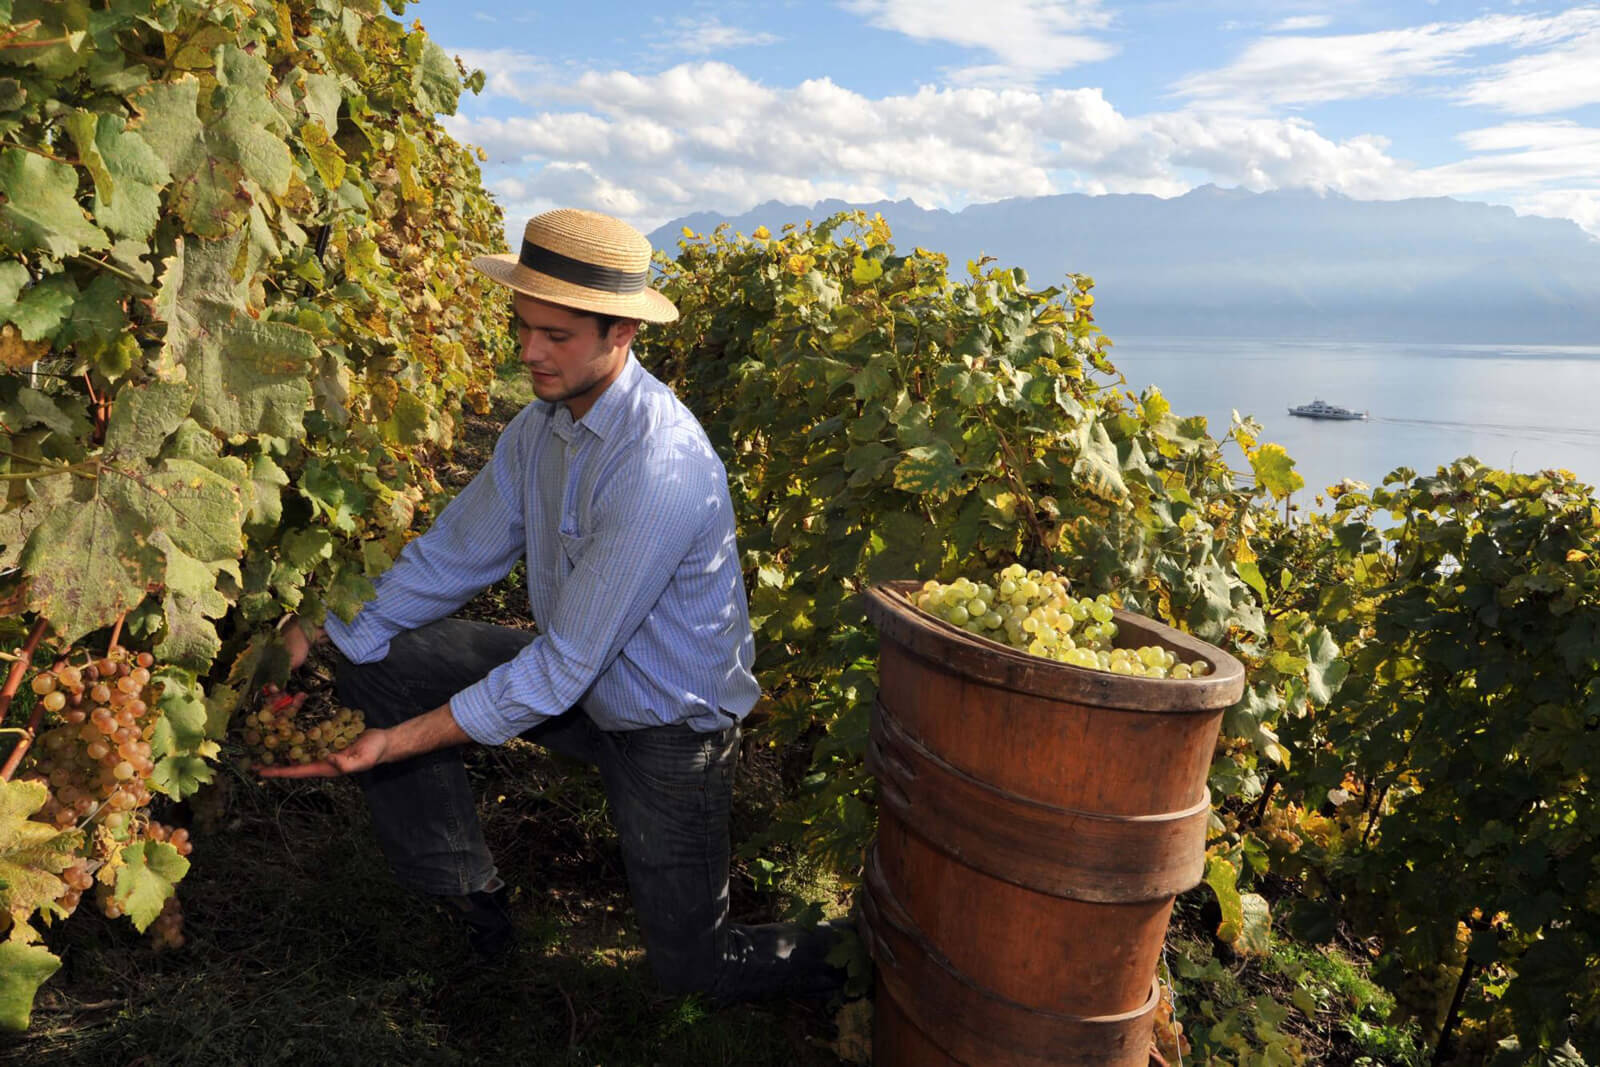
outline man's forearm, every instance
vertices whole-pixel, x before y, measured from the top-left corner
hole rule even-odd
[[[454,720],[449,703],[434,710],[406,721],[386,731],[389,735],[382,762],[391,763],[435,750],[462,744],[472,740]]]

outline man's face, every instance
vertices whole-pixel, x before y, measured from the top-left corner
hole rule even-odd
[[[514,311],[521,360],[529,369],[535,394],[541,401],[566,403],[574,420],[582,417],[609,384],[621,373],[637,325],[627,321],[617,322],[607,334],[601,335],[596,318],[519,293],[514,296]]]

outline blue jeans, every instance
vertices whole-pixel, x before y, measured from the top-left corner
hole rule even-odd
[[[523,733],[523,738],[599,767],[648,959],[659,984],[670,993],[701,991],[721,1000],[828,993],[842,985],[843,973],[824,962],[834,936],[828,924],[808,929],[789,924],[743,925],[728,922],[729,810],[740,737],[738,725],[708,735],[680,725],[621,731],[603,731],[577,706]],[[501,884],[483,836],[460,749],[449,747],[360,775],[380,845],[401,883],[433,896],[457,897]],[[468,620],[448,619],[396,636],[384,661],[360,666],[339,658],[335,690],[343,704],[362,710],[369,726],[387,727],[434,709],[520,651],[534,636],[527,632]]]

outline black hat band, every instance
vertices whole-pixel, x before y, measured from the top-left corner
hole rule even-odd
[[[623,295],[629,295],[644,291],[647,287],[648,271],[630,272],[584,262],[535,244],[525,239],[522,246],[519,261],[521,265],[555,279],[585,288]]]

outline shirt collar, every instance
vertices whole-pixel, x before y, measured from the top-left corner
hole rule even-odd
[[[630,349],[625,358],[624,366],[621,372],[576,424],[586,428],[603,440],[615,432],[628,407],[629,398],[636,388],[642,369]]]

